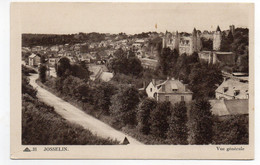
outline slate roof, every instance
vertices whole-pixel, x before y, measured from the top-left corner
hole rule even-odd
[[[193,93],[188,89],[187,88],[183,83],[178,80],[171,79],[167,79],[166,81],[159,80],[155,81],[157,88],[158,90],[159,88],[158,92],[167,93]],[[163,91],[161,86],[164,85],[165,85],[165,91]],[[174,89],[178,90],[175,92],[173,92],[173,88]],[[162,83],[159,83],[160,82]]]
[[[236,98],[242,97],[248,94],[248,90],[249,86],[248,83],[244,83],[237,80],[229,79],[225,81],[216,89],[217,94],[218,93],[224,94],[226,95],[234,97],[233,96],[237,97]],[[239,90],[240,91],[238,95],[234,96],[234,92],[237,90]],[[227,88],[227,91],[224,92],[223,88]]]
[[[220,116],[233,115],[244,114],[248,114],[248,99],[236,99],[232,100],[210,100],[210,104],[211,104],[212,108],[211,110],[214,115]]]
[[[218,25],[216,31],[221,31],[219,26]]]

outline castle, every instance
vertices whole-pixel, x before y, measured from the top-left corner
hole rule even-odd
[[[165,36],[163,37],[162,46],[164,48],[168,47],[173,50],[174,49],[176,49],[180,54],[187,53],[185,54],[190,55],[194,52],[198,52],[200,51],[202,47],[201,40],[200,32],[198,31],[194,28],[194,29],[191,35],[189,34],[179,34],[178,31],[175,33],[166,32]]]
[[[162,40],[162,47],[164,48],[168,47],[172,50],[176,49],[179,53],[180,55],[186,53],[187,55],[191,55],[192,53],[197,52],[199,56],[200,60],[203,60],[213,64],[217,63],[234,64],[235,62],[235,57],[234,53],[230,52],[221,52],[221,49],[222,35],[230,33],[234,34],[235,26],[231,25],[229,30],[223,32],[221,31],[219,26],[217,26],[216,31],[212,32],[205,31],[202,33],[194,28],[193,32],[191,34],[185,33],[183,33],[179,34],[178,31],[174,33],[175,32],[171,33],[166,31],[165,35]],[[202,37],[208,39],[212,39],[213,41],[213,50],[211,51],[203,51],[202,48],[202,44],[201,39]]]
[[[200,52],[202,48],[202,44],[201,39],[203,37],[209,39],[209,38],[213,40],[213,51],[220,51],[222,38],[222,33],[219,26],[218,25],[216,31],[212,32],[207,32],[207,31],[202,33],[194,28],[193,32],[190,34],[185,33],[179,34],[178,31],[171,33],[167,31],[162,39],[162,47],[164,48],[168,47],[173,50],[174,49],[175,49],[180,52],[178,53],[180,54],[187,53],[185,54],[190,55],[194,52]],[[234,33],[235,26],[231,24],[229,32]]]

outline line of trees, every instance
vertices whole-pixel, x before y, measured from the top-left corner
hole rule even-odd
[[[162,143],[175,144],[208,144],[212,142],[213,132],[212,128],[213,124],[212,116],[210,109],[211,109],[210,105],[208,101],[202,100],[195,101],[189,113],[187,106],[184,102],[180,102],[173,105],[169,102],[160,102],[158,103],[154,100],[150,98],[146,98],[140,103],[137,111],[138,129],[140,132],[146,135],[151,135],[155,138],[162,139],[165,141]],[[188,115],[192,112],[192,115]],[[205,134],[205,129],[207,131]]]
[[[36,97],[37,91],[29,83],[28,77],[31,73],[35,73],[35,71],[22,65],[22,144],[25,145],[104,145],[119,144],[119,141],[97,137],[97,136],[92,134],[91,132],[76,124],[72,124],[64,119],[55,112],[54,108],[38,100],[37,95]]]
[[[67,44],[71,44],[87,42],[89,41],[94,42],[99,42],[105,39],[105,34],[98,33],[92,32],[94,33],[89,33],[87,34],[85,33],[61,35],[55,34],[22,34],[22,46],[25,47],[40,46],[38,45],[45,46],[62,45]]]

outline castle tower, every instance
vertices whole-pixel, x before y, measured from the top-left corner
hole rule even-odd
[[[197,50],[195,51],[199,52],[202,48],[201,37],[198,31],[197,32]]]
[[[162,40],[162,48],[166,48],[167,42],[167,33],[168,33],[166,29],[165,35]]]
[[[230,31],[234,37],[235,26],[234,25],[230,25]]]
[[[192,37],[191,50],[191,54],[196,51],[197,51],[197,45],[198,47],[197,42],[197,31],[195,27],[192,33]]]
[[[178,31],[176,31],[175,37],[174,41],[175,39],[174,44],[174,49],[176,49],[179,53],[179,44],[180,40]]]
[[[219,51],[220,50],[222,37],[221,31],[219,27],[219,25],[213,35],[213,50]]]

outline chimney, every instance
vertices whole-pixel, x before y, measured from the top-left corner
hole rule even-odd
[[[155,83],[155,79],[152,79],[152,80],[153,85],[157,85]]]
[[[187,92],[189,90],[187,88],[188,84],[184,84],[184,91]]]
[[[143,81],[143,86],[144,90],[146,86],[146,82],[144,81]]]

